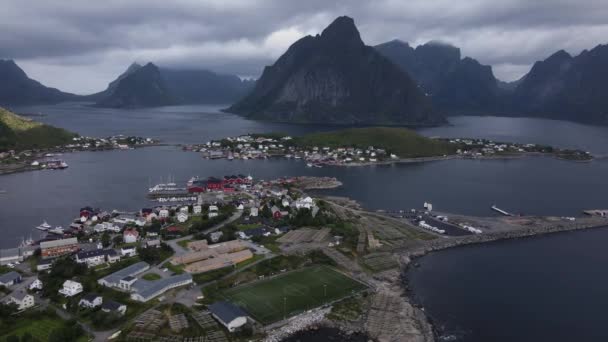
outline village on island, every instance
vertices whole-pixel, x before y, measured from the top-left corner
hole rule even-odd
[[[422,149],[412,155],[409,151],[402,155],[389,144],[369,140],[368,144],[362,143],[360,137],[366,135],[365,131],[359,132],[355,131],[352,137],[345,137],[339,135],[346,131],[336,131],[334,136],[330,133],[323,134],[321,139],[302,139],[282,134],[251,134],[225,138],[196,145],[186,145],[181,148],[185,151],[199,152],[203,158],[210,159],[245,160],[278,157],[304,161],[308,167],[338,166],[358,166],[397,163],[404,162],[418,162],[447,159],[462,158],[474,159],[481,158],[510,158],[526,156],[539,156],[546,155],[569,160],[588,161],[594,158],[587,152],[576,150],[560,149],[548,146],[533,144],[504,143],[485,139],[467,139],[457,138],[427,139],[426,144],[435,142],[443,148],[433,148],[426,152]],[[404,129],[393,129],[402,134],[408,131]],[[365,129],[370,132],[376,129]]]
[[[338,327],[349,333],[361,332],[377,340],[392,340],[412,336],[432,336],[432,328],[421,310],[404,296],[401,273],[414,258],[430,251],[468,243],[605,225],[605,211],[590,211],[582,217],[532,217],[516,215],[492,206],[500,216],[484,218],[440,213],[428,202],[418,209],[395,211],[369,211],[347,198],[324,196],[322,190],[342,186],[336,178],[297,177],[263,181],[248,175],[229,175],[222,177],[193,178],[183,184],[169,183],[152,186],[146,192],[150,205],[136,212],[107,211],[89,207],[82,207],[65,228],[44,222],[36,228],[45,236],[37,242],[27,238],[18,248],[0,250],[0,288],[2,312],[14,317],[16,329],[29,329],[38,319],[47,323],[32,330],[39,336],[82,334],[84,339],[128,341],[221,341],[256,340],[277,341],[295,331],[316,326]],[[74,324],[58,333],[58,319],[71,320]]]

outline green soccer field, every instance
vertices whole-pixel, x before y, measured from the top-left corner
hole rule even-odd
[[[270,279],[259,281],[227,290],[222,293],[229,301],[242,307],[255,319],[264,324],[269,324],[302,312],[351,295],[366,288],[365,285],[326,266],[316,266],[286,273]]]

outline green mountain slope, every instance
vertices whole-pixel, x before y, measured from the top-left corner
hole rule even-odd
[[[47,148],[70,143],[76,134],[67,131],[63,129],[54,127],[24,118],[13,113],[3,108],[0,108],[0,151],[13,150],[21,150]]]
[[[328,132],[314,133],[294,138],[294,142],[298,145],[303,146],[336,147],[343,147],[347,146],[351,147],[364,148],[371,146],[384,149],[389,153],[393,153],[402,158],[408,158],[438,156],[455,153],[455,147],[446,142],[429,138],[422,136],[411,130],[405,128],[391,127],[370,127],[368,128],[356,128],[346,129]]]

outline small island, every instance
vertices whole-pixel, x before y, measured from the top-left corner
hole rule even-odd
[[[183,150],[200,152],[205,159],[264,159],[272,157],[283,157],[304,160],[309,167],[321,167],[325,165],[346,166],[356,166],[429,161],[460,158],[473,159],[510,158],[532,156],[549,156],[561,159],[580,161],[589,161],[594,158],[590,153],[578,150],[562,149],[544,145],[497,142],[485,139],[476,139],[458,138],[450,139],[425,137],[409,129],[392,127],[370,127],[366,128],[352,128],[328,132],[315,133],[294,137],[281,133],[251,134],[211,141],[204,144],[183,146]]]

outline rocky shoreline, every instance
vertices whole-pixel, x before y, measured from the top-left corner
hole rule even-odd
[[[517,239],[573,231],[608,227],[608,220],[600,218],[591,218],[588,223],[582,224],[561,224],[510,231],[466,236],[457,238],[433,240],[412,248],[399,252],[401,271],[400,281],[404,291],[404,295],[408,303],[414,303],[415,308],[413,312],[416,315],[422,315],[423,319],[433,333],[433,339],[423,341],[435,341],[438,337],[438,333],[434,326],[429,316],[414,301],[408,285],[406,274],[410,266],[415,265],[415,260],[424,256],[429,253],[462,246],[492,242],[510,239]]]

